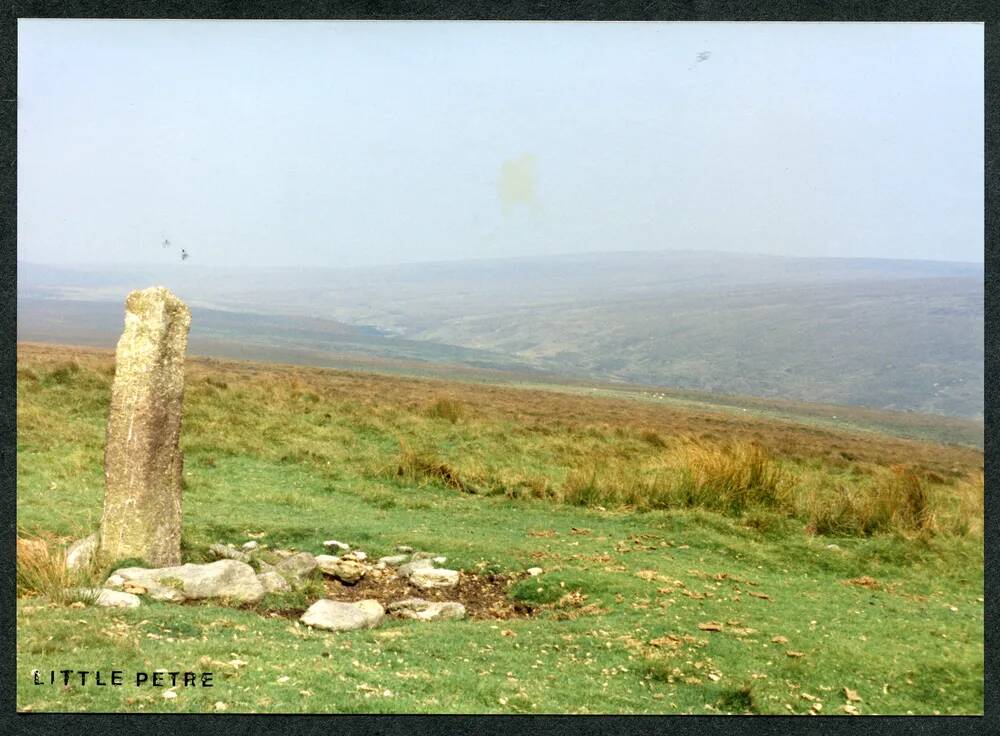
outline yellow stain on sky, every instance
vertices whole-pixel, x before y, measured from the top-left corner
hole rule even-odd
[[[525,154],[519,157],[507,160],[502,164],[498,185],[499,194],[504,213],[508,214],[514,206],[522,204],[533,210],[537,210],[538,206],[536,191],[536,157],[531,154]]]

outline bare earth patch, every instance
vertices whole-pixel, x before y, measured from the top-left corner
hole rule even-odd
[[[342,601],[354,601],[366,599],[377,599],[383,606],[407,598],[421,598],[431,601],[456,601],[464,605],[468,617],[474,619],[507,619],[532,616],[536,610],[533,606],[507,598],[507,591],[513,583],[526,576],[522,574],[476,574],[462,572],[459,582],[454,588],[423,590],[409,584],[406,579],[387,571],[380,576],[369,574],[353,585],[344,584],[337,580],[328,578],[323,581],[327,598]]]

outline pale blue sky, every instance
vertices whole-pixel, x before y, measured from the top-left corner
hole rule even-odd
[[[23,260],[49,263],[174,261],[185,247],[195,263],[254,265],[355,265],[480,257],[646,249],[706,249],[816,256],[860,256],[983,261],[983,32],[981,24],[875,24],[316,22],[21,20],[19,24],[18,255]]]

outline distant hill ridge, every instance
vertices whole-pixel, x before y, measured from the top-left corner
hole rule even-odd
[[[967,263],[878,259],[805,258],[690,251],[656,251],[472,260],[355,268],[212,268],[191,262],[154,266],[49,266],[19,262],[19,298],[120,302],[130,288],[164,282],[194,306],[238,313],[256,313],[255,339],[289,345],[293,322],[263,323],[260,314],[300,321],[299,346],[322,351],[347,338],[365,354],[410,357],[727,393],[983,418],[983,265]],[[215,318],[211,326],[215,337],[246,335],[248,318]]]

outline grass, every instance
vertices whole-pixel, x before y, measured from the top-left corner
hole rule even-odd
[[[16,590],[19,598],[39,598],[61,605],[67,605],[78,601],[89,602],[93,597],[88,589],[98,586],[106,579],[109,570],[97,560],[92,560],[90,564],[71,570],[67,569],[64,546],[49,538],[19,534],[17,538]]]
[[[973,450],[646,406],[631,402],[495,387],[206,360],[189,361],[182,443],[185,452],[184,559],[206,560],[210,543],[244,543],[252,533],[270,546],[321,551],[323,539],[338,538],[379,557],[402,543],[446,555],[457,570],[507,572],[540,565],[544,574],[518,582],[509,595],[539,607],[535,617],[419,624],[389,621],[378,629],[332,635],[298,626],[278,613],[307,606],[318,590],[269,597],[252,609],[148,603],[135,610],[68,607],[57,572],[61,546],[94,530],[100,518],[103,479],[101,466],[112,357],[104,352],[20,346],[18,369],[18,530],[21,537],[43,539],[54,566],[18,564],[18,708],[36,710],[293,712],[760,713],[843,713],[845,686],[861,694],[860,713],[982,713],[983,703],[982,454]],[[171,701],[150,688],[32,687],[30,672],[69,668],[214,671],[216,687],[180,689]]]

